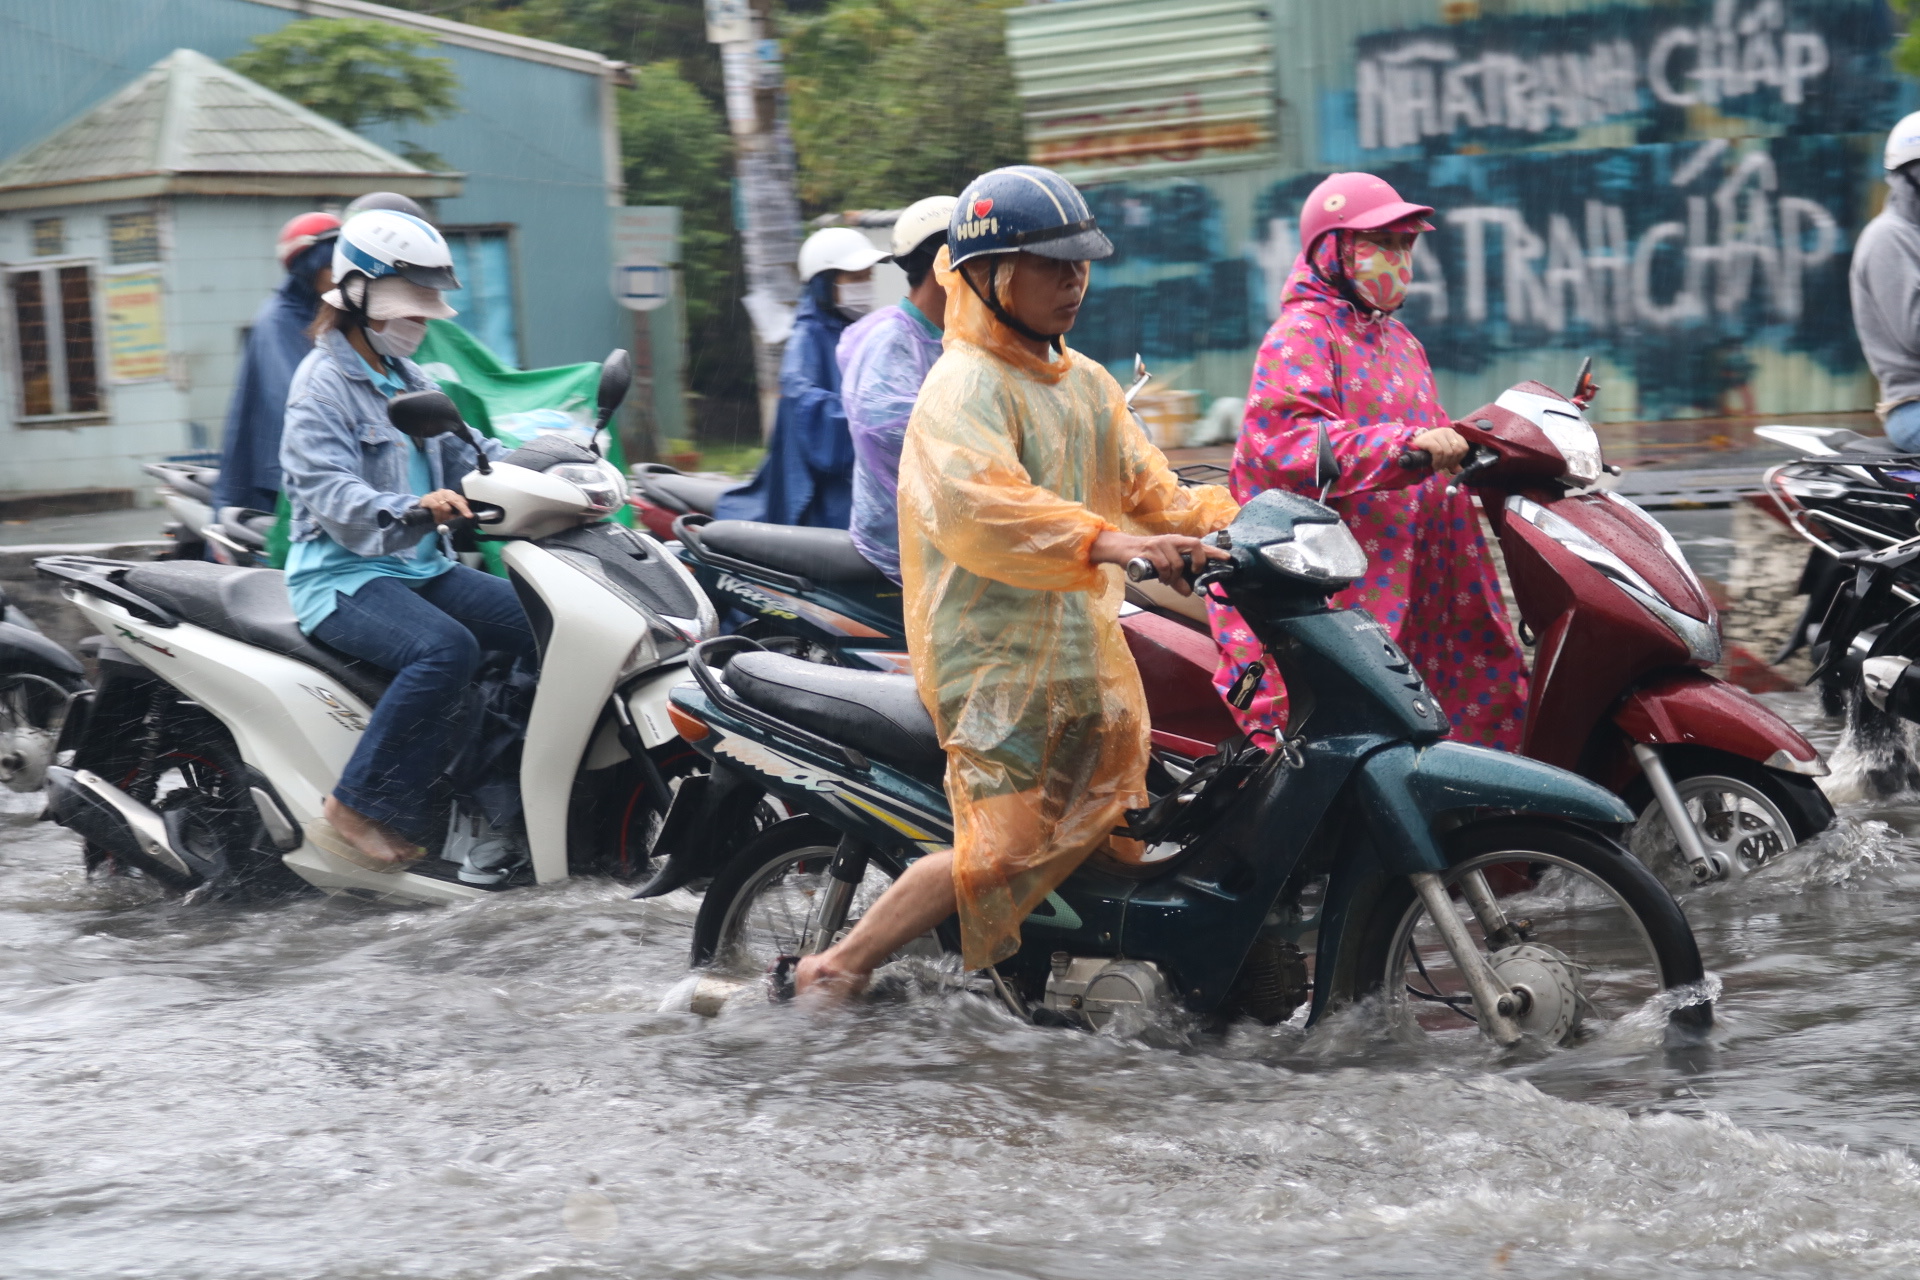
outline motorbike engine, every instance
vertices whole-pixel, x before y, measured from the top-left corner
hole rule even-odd
[[[1172,994],[1159,968],[1151,962],[1072,956],[1065,952],[1054,952],[1042,1006],[1095,1031],[1129,1010],[1146,1016],[1169,1002]]]

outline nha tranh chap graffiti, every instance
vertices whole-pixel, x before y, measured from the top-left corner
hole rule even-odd
[[[1403,148],[1439,140],[1528,146],[1550,132],[1566,132],[1703,105],[1764,114],[1802,107],[1819,81],[1835,69],[1832,42],[1853,47],[1862,33],[1856,4],[1714,1],[1675,21],[1675,9],[1623,5],[1572,17],[1538,16],[1472,23],[1458,31],[1398,32],[1361,41],[1355,71],[1358,146],[1364,151]]]

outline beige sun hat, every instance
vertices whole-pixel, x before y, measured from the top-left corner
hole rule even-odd
[[[416,284],[396,275],[374,280],[369,287],[366,304],[368,319],[380,320],[413,317],[449,319],[457,315],[457,310],[447,304],[441,291]],[[338,286],[322,295],[322,301],[339,310],[351,309]]]

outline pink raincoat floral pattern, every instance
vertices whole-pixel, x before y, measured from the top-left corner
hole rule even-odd
[[[1448,715],[1454,739],[1513,751],[1520,744],[1527,697],[1527,668],[1508,621],[1474,500],[1465,489],[1449,497],[1444,478],[1399,467],[1398,458],[1418,432],[1449,425],[1420,342],[1392,315],[1366,319],[1300,259],[1287,282],[1281,311],[1258,354],[1244,423],[1232,466],[1231,490],[1242,503],[1271,488],[1314,496],[1316,425],[1325,422],[1343,473],[1328,497],[1369,555],[1368,576],[1332,600],[1334,607],[1363,607],[1384,623],[1424,677]],[[1216,600],[1208,602],[1213,631],[1223,653],[1214,683],[1224,696],[1263,651],[1237,612]],[[1286,723],[1286,691],[1268,660],[1251,702],[1236,718],[1254,741],[1269,748]],[[1337,237],[1330,234],[1318,248],[1327,270]]]

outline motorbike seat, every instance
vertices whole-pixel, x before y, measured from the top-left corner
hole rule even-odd
[[[662,471],[642,473],[635,478],[644,496],[658,500],[659,504],[678,514],[700,514],[711,515],[720,496],[737,483],[730,479],[700,477]]]
[[[859,751],[938,787],[944,779],[947,758],[939,743],[936,729],[911,676],[856,671],[813,663],[770,652],[749,652],[734,657],[725,670],[726,683],[748,705]]]
[[[1879,457],[1904,456],[1906,452],[1894,444],[1888,437],[1877,436],[1862,438],[1846,442],[1841,447],[1842,452],[1867,455]]]
[[[392,672],[330,649],[300,632],[281,571],[193,561],[165,561],[139,565],[127,571],[121,581],[125,588],[166,609],[184,621],[310,665],[336,679],[371,708],[392,680]]]
[[[849,532],[839,529],[792,526],[737,520],[716,520],[698,527],[700,545],[719,554],[824,583],[890,585],[889,579],[856,551]]]

